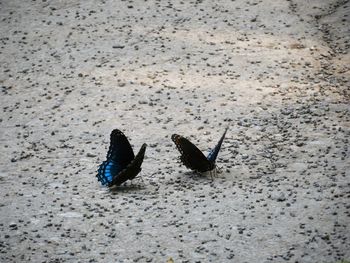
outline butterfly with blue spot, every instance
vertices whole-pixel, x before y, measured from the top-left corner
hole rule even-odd
[[[227,127],[224,133],[217,144],[209,153],[207,157],[192,143],[181,135],[173,134],[171,138],[175,144],[181,154],[180,159],[185,166],[190,169],[196,172],[203,173],[209,172],[211,176],[213,172],[214,176],[216,173],[216,159],[217,157],[224,139],[228,129]]]
[[[125,182],[125,181],[134,179],[141,170],[141,166],[144,158],[145,152],[147,145],[144,143],[136,156],[135,156],[132,148],[128,140],[124,134],[118,129],[114,129],[111,133],[110,138],[110,144],[106,159],[99,167],[97,177],[101,184],[105,185],[110,187],[115,185],[118,186]]]

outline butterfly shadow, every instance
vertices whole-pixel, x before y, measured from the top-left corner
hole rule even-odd
[[[146,189],[146,187],[145,185],[129,183],[124,183],[124,184],[117,186],[110,187],[109,190],[110,193],[115,194],[122,192],[137,191],[141,191]]]
[[[204,182],[209,181],[209,182],[214,180],[216,178],[212,178],[208,175],[192,171],[188,171],[184,172],[178,172],[176,176],[175,180],[181,180],[182,182],[186,181],[192,183]]]

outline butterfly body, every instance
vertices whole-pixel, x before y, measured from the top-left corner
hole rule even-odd
[[[215,170],[216,166],[215,162],[227,131],[227,127],[224,133],[217,144],[210,152],[207,157],[192,143],[187,139],[180,135],[173,134],[171,138],[175,144],[181,154],[180,159],[183,164],[188,168],[192,170],[200,173],[204,173],[209,172]]]
[[[128,140],[124,134],[120,130],[116,129],[111,132],[110,138],[110,144],[106,159],[99,167],[97,177],[101,184],[107,186],[120,185],[126,181],[134,179],[141,170],[141,166],[144,158],[145,152],[147,145],[143,144],[140,150],[136,156],[135,156],[131,146]]]

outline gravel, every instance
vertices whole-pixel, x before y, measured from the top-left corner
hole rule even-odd
[[[14,0],[0,2],[1,26],[1,90],[0,141],[2,149],[0,163],[0,262],[276,262],[338,262],[350,259],[349,152],[349,8],[347,1],[242,1],[93,1],[25,1]],[[122,130],[128,137],[135,151],[145,142],[149,145],[140,175],[132,182],[110,190],[100,186],[95,176],[98,165],[105,159],[110,131],[115,128]],[[226,126],[230,126],[216,163],[223,171],[215,178],[194,174],[178,162],[179,154],[170,138],[173,133],[184,135],[206,153],[219,139]]]

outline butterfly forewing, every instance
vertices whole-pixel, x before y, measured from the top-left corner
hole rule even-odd
[[[188,168],[195,171],[200,172],[205,172],[214,169],[215,167],[214,163],[210,162],[200,150],[193,144],[188,140],[182,136],[175,134],[173,134],[171,138],[177,147],[181,154],[180,158],[183,164]]]
[[[107,160],[112,160],[118,164],[119,165],[125,167],[135,158],[134,153],[130,144],[127,138],[120,130],[116,129],[115,129],[111,132],[110,139],[110,146],[107,155]]]

